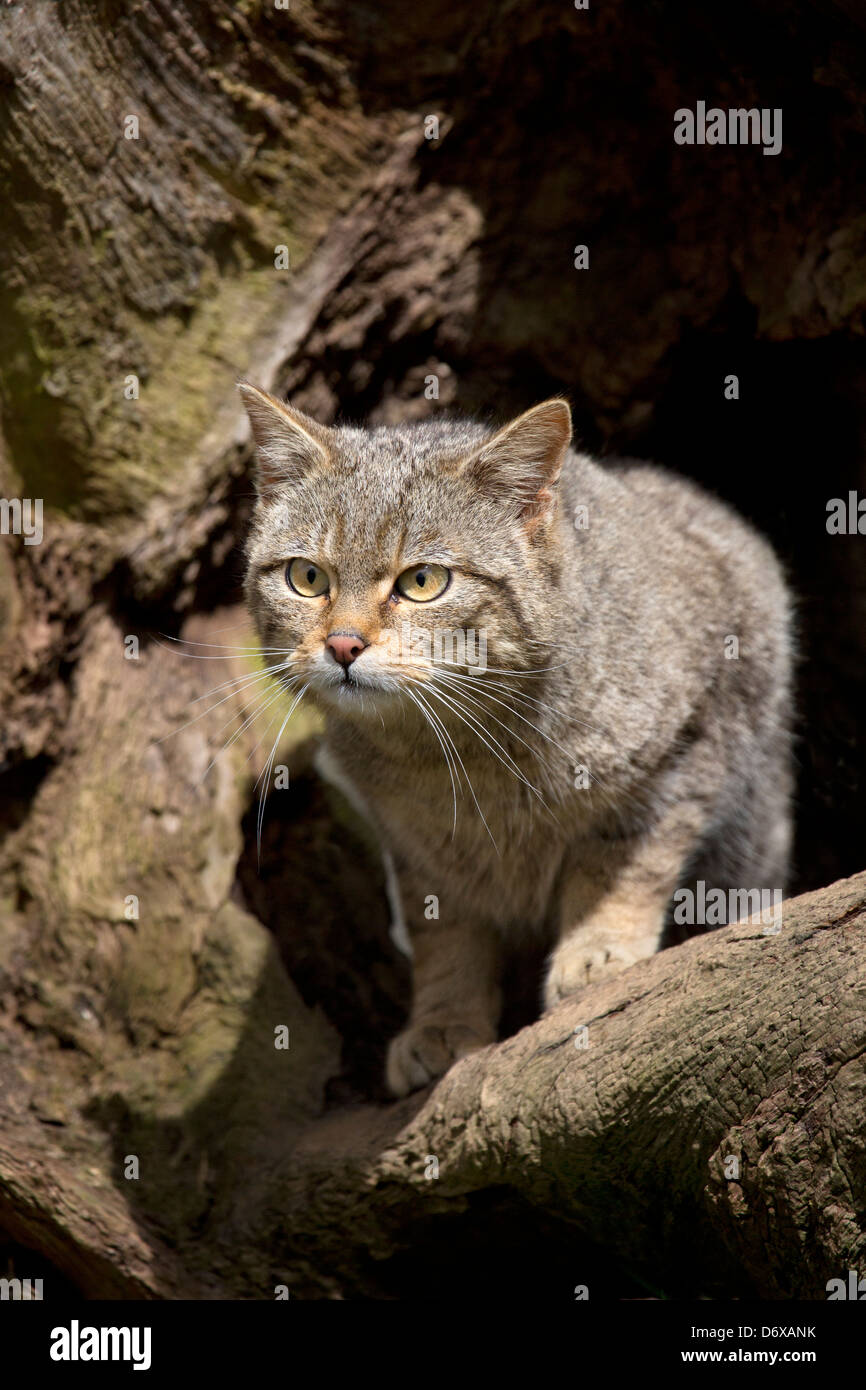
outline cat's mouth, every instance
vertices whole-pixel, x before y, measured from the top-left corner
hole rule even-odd
[[[320,686],[323,692],[339,699],[356,698],[365,695],[385,694],[386,688],[379,680],[366,674],[361,676],[349,667],[338,676],[333,676]]]
[[[315,688],[329,700],[340,703],[349,702],[358,703],[359,707],[366,701],[372,700],[376,703],[392,700],[401,694],[401,682],[385,673],[373,672],[356,672],[352,666],[338,676],[329,672],[326,678],[315,681]]]
[[[308,663],[302,678],[306,677],[308,689],[332,705],[357,705],[360,711],[366,701],[371,709],[399,699],[419,675],[414,671],[410,672],[403,668],[398,670],[363,652],[358,659],[343,666],[321,654]]]

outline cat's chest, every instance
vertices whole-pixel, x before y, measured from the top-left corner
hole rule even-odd
[[[567,837],[560,822],[530,785],[510,773],[499,774],[476,767],[450,770],[388,759],[364,760],[359,749],[326,740],[316,760],[320,773],[343,792],[355,809],[375,828],[384,849],[392,854],[417,885],[417,892],[453,892],[464,909],[471,906],[482,915],[492,914],[505,925],[510,921],[535,928],[547,920]]]
[[[411,748],[399,747],[384,750],[329,730],[316,763],[324,777],[342,790],[355,807],[399,839],[406,835],[425,838],[437,846],[453,840],[458,832],[462,842],[482,847],[498,836],[505,846],[541,835],[554,824],[549,788],[528,759],[510,758],[506,752],[480,760],[461,755],[456,746],[449,759],[433,760],[416,756]]]

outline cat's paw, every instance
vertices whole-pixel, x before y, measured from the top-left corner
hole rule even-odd
[[[495,1041],[494,1035],[484,1036],[473,1027],[462,1022],[415,1023],[395,1037],[389,1045],[386,1066],[386,1079],[388,1087],[395,1096],[401,1097],[424,1086],[447,1071],[456,1060]]]
[[[549,1010],[580,989],[617,975],[643,957],[644,953],[636,953],[624,943],[605,935],[580,933],[561,942],[552,954],[544,987],[544,1008]]]

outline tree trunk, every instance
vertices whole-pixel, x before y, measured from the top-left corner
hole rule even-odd
[[[856,15],[837,5],[816,38],[812,5],[759,3],[736,42],[726,15],[538,4],[447,6],[433,24],[399,5],[244,4],[40,0],[0,11],[0,245],[0,484],[4,497],[45,500],[42,543],[11,536],[0,551],[0,824],[0,1230],[16,1260],[34,1252],[87,1296],[272,1297],[277,1282],[301,1296],[397,1296],[441,1275],[452,1293],[507,1279],[510,1290],[823,1298],[826,1281],[862,1264],[866,875],[789,902],[781,935],[741,924],[665,952],[458,1066],[429,1094],[390,1104],[380,1092],[381,1056],[407,1005],[407,968],[389,942],[382,875],[363,828],[310,770],[315,719],[300,710],[277,752],[293,779],[270,794],[258,862],[255,782],[271,749],[266,720],[243,726],[259,669],[238,594],[251,489],[249,443],[233,380],[243,374],[320,416],[405,420],[451,406],[511,414],[556,389],[569,393],[586,443],[656,454],[729,496],[777,539],[804,596],[802,887],[814,887],[862,867],[864,742],[860,721],[866,604],[864,552],[824,533],[824,492],[846,496],[862,476],[865,149]],[[781,154],[674,146],[672,111],[720,88],[733,105],[784,106],[790,139]],[[784,450],[830,430],[835,472],[809,481],[794,522],[778,496],[790,483]],[[734,425],[720,389],[726,371],[740,371],[744,397]],[[588,245],[590,272],[574,269],[574,245]],[[765,410],[781,437],[764,442]]]
[[[821,1299],[830,1280],[862,1266],[866,1017],[866,874],[787,903],[781,931],[750,921],[696,938],[583,993],[515,1036],[459,1062],[431,1093],[389,1105],[338,1107],[321,1116],[315,1086],[337,1062],[325,1025],[299,1005],[260,941],[255,969],[233,987],[254,1003],[238,1012],[231,1057],[211,1052],[220,1027],[228,1040],[234,1019],[229,999],[201,986],[174,1028],[175,1051],[206,1058],[182,1112],[142,1092],[155,1067],[121,1059],[113,1117],[93,1110],[85,1124],[64,1079],[65,1097],[46,1095],[46,1073],[11,1035],[7,1067],[33,1079],[29,1115],[21,1082],[0,1145],[0,1221],[16,1242],[49,1254],[57,1268],[91,1296],[272,1297],[279,1282],[300,1296],[419,1296],[444,1268],[452,1297],[507,1288],[510,1295],[566,1297],[580,1284],[591,1294]],[[206,959],[241,948],[241,933],[255,942],[255,923],[228,923],[226,911],[205,942]],[[276,1054],[269,1040],[275,1020],[291,1024],[290,1050]],[[140,1157],[140,1177],[119,1197],[129,1153]],[[169,1091],[180,1086],[170,1064],[161,1072]],[[531,1266],[514,1258],[523,1243],[534,1252]]]

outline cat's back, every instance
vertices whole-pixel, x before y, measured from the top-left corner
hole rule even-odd
[[[566,511],[580,539],[580,527],[585,526],[587,543],[595,530],[591,551],[612,567],[606,573],[627,569],[633,582],[642,582],[671,596],[715,593],[727,607],[733,599],[780,627],[788,627],[790,597],[781,564],[769,542],[735,509],[693,481],[655,464],[626,457],[600,461],[575,453],[564,470],[563,493]]]

